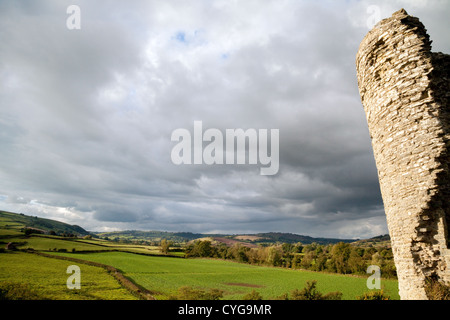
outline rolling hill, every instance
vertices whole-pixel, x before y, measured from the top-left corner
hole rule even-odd
[[[267,245],[278,243],[296,243],[309,244],[313,243],[324,244],[334,244],[339,242],[352,243],[363,245],[367,245],[379,242],[389,242],[389,236],[385,235],[363,240],[314,237],[290,233],[275,232],[271,232],[251,234],[209,234],[185,232],[152,231],[134,230],[129,230],[109,232],[90,232],[79,226],[73,225],[50,219],[27,215],[20,213],[15,213],[4,211],[0,211],[0,226],[5,227],[14,227],[29,228],[42,233],[69,234],[77,236],[92,235],[96,237],[106,238],[114,240],[139,241],[153,241],[158,242],[164,239],[176,242],[187,242],[204,238],[210,238],[217,242],[224,243],[228,245],[239,243],[245,246],[254,247],[260,244]]]
[[[356,241],[355,239],[320,238],[319,238],[289,233],[271,232],[267,233],[245,234],[208,234],[184,232],[149,231],[133,230],[124,230],[126,231],[121,231],[94,233],[97,236],[110,239],[134,241],[159,241],[164,239],[176,242],[187,242],[199,239],[209,238],[215,240],[213,241],[224,243],[228,245],[232,245],[236,243],[240,243],[245,246],[254,247],[260,244],[289,243],[296,243],[300,242],[304,244],[318,243],[319,244],[332,244],[340,242],[344,242],[348,243]]]
[[[20,228],[27,228],[34,231],[42,233],[69,234],[78,236],[89,235],[90,233],[81,227],[76,225],[72,225],[55,220],[26,215],[21,213],[15,213],[4,211],[0,211],[0,226],[7,228],[9,227]]]

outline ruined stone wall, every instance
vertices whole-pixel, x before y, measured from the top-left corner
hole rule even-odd
[[[425,28],[418,18],[410,16],[403,9],[377,24],[365,37],[361,43],[356,58],[358,84],[362,102],[365,110],[375,158],[399,283],[399,293],[402,299],[426,299],[425,284],[430,277],[448,285],[450,281],[449,271],[450,263],[448,245],[447,225],[450,225],[450,173],[449,169],[450,125],[450,56],[440,53],[431,53],[431,42]]]

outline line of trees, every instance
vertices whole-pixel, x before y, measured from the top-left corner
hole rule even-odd
[[[239,244],[229,247],[224,244],[213,245],[210,241],[204,241],[198,240],[186,246],[185,253],[186,257],[207,257],[232,260],[244,263],[282,267],[298,269],[305,269],[315,271],[323,271],[344,274],[366,274],[367,267],[370,265],[376,265],[380,267],[382,276],[386,278],[396,278],[396,272],[391,249],[386,247],[373,247],[365,248],[341,242],[335,244],[321,245],[316,243],[304,245],[300,243],[294,244],[285,243],[280,245],[266,246],[260,246],[257,248],[250,248]]]

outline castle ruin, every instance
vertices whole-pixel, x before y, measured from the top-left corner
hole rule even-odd
[[[428,281],[432,279],[450,285],[450,263],[449,238],[447,228],[450,224],[450,172],[449,168],[450,144],[450,55],[431,52],[431,41],[423,24],[415,17],[408,15],[404,9],[396,12],[390,17],[379,22],[365,37],[361,43],[356,58],[356,64],[359,90],[369,129],[392,246],[399,284],[399,292],[401,299],[428,299],[425,288]]]

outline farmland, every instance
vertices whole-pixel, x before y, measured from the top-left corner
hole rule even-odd
[[[215,258],[183,258],[185,253],[177,248],[170,250],[168,254],[163,254],[159,246],[104,240],[87,235],[81,236],[67,236],[68,232],[84,229],[46,221],[42,222],[37,217],[30,220],[46,233],[27,233],[27,228],[30,219],[26,216],[19,216],[17,220],[13,213],[0,214],[0,294],[3,286],[24,284],[40,299],[54,299],[58,300],[85,299],[125,300],[143,298],[155,298],[159,300],[172,299],[182,287],[188,287],[201,290],[221,290],[223,299],[242,299],[254,290],[264,299],[278,299],[296,289],[303,289],[307,281],[316,280],[318,290],[324,293],[340,291],[344,300],[354,299],[368,291],[366,284],[367,276],[347,275],[282,267],[257,265]],[[68,277],[67,266],[77,264],[81,270],[81,290],[67,289],[66,282]],[[397,279],[382,279],[381,283],[384,291],[392,299],[398,299]],[[64,235],[49,234],[55,225]],[[4,250],[7,243],[13,243],[16,250]],[[140,291],[146,292],[147,296],[136,293]],[[130,287],[127,283],[136,284]]]
[[[137,299],[117,281],[101,268],[84,264],[79,266],[81,270],[82,280],[82,285],[80,290],[69,290],[65,284],[69,275],[66,272],[68,266],[74,264],[69,261],[48,258],[29,253],[17,252],[12,253],[1,253],[0,264],[0,282],[11,283],[15,285],[19,283],[26,284],[34,292],[39,299],[76,300],[94,300],[105,299],[132,300]]]
[[[183,286],[191,286],[195,288],[210,289],[219,289],[224,291],[224,299],[241,299],[247,293],[253,290],[258,291],[264,299],[274,299],[295,289],[302,289],[308,280],[317,280],[318,288],[320,292],[328,292],[341,291],[344,299],[354,299],[367,291],[366,283],[367,277],[360,277],[299,270],[291,270],[283,268],[256,266],[229,261],[225,261],[217,259],[180,259],[167,257],[145,256],[119,252],[111,252],[109,253],[92,253],[75,255],[67,253],[61,255],[68,256],[80,256],[84,259],[114,266],[123,271],[126,276],[150,290],[157,299],[166,299],[178,289]],[[382,280],[385,291],[393,299],[397,299],[397,280]]]

